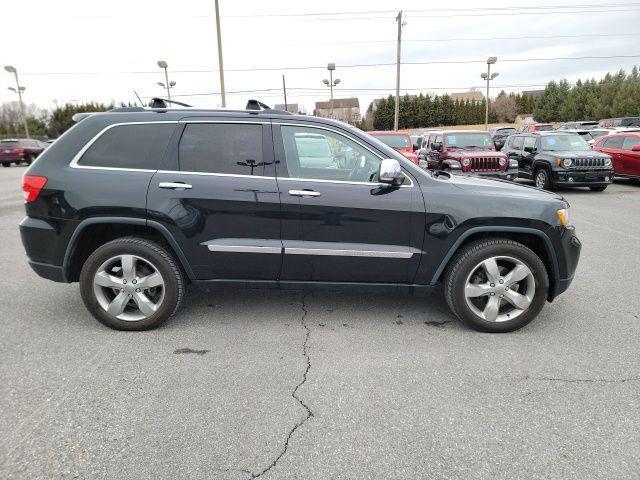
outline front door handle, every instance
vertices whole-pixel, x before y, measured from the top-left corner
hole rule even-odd
[[[316,191],[308,190],[289,190],[288,194],[292,196],[307,197],[317,197],[321,195],[321,193]]]
[[[191,189],[192,185],[181,182],[160,182],[159,184],[159,188],[176,190],[177,189]]]

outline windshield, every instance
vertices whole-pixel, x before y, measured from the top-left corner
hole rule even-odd
[[[475,147],[482,147],[493,148],[493,142],[490,135],[488,133],[479,132],[465,133],[445,134],[445,145],[448,147],[466,148]]]
[[[549,136],[543,136],[541,139],[542,150],[547,151],[589,151],[590,147],[583,137],[579,135],[551,135]]]
[[[20,142],[16,141],[6,140],[2,140],[1,142],[0,140],[0,145],[4,147],[11,146],[18,146]]]
[[[409,136],[401,135],[393,135],[375,134],[373,136],[392,148],[409,148],[410,144],[410,140]]]

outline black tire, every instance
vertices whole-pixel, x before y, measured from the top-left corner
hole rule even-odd
[[[25,157],[24,162],[27,166],[30,166],[34,159],[35,158],[31,155],[29,155]]]
[[[590,190],[596,192],[601,192],[607,189],[607,185],[604,186],[593,186],[589,187]]]
[[[549,191],[554,190],[555,187],[553,183],[549,169],[545,167],[539,167],[534,173],[534,180],[536,187]]]
[[[474,329],[479,331],[496,333],[509,332],[519,329],[531,322],[539,313],[543,307],[547,297],[549,286],[548,274],[543,262],[531,249],[517,242],[508,239],[497,238],[475,241],[462,248],[453,259],[447,271],[444,281],[444,292],[445,298],[452,312],[464,323]],[[467,279],[480,262],[495,256],[512,257],[525,264],[531,272],[535,283],[535,292],[529,306],[513,319],[504,321],[488,321],[478,315],[468,306],[465,294],[465,288]]]
[[[3,162],[2,165],[4,167],[10,167],[11,163],[9,162]]]
[[[165,247],[146,239],[135,237],[124,237],[107,243],[95,250],[84,263],[80,276],[80,291],[85,306],[96,319],[108,327],[119,330],[149,330],[157,327],[173,316],[180,306],[185,294],[185,282],[183,273],[178,263]],[[141,258],[151,263],[161,275],[164,282],[164,295],[161,303],[155,312],[143,319],[137,320],[122,320],[108,313],[105,309],[101,307],[96,296],[93,279],[97,271],[103,263],[118,255],[133,255]]]

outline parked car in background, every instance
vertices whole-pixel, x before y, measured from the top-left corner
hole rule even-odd
[[[562,124],[558,127],[558,130],[590,130],[594,128],[598,127],[599,123],[596,121],[577,121],[573,122],[566,122]]]
[[[496,150],[489,132],[478,130],[448,130],[440,132],[433,132],[433,140],[426,151],[427,167],[432,170],[443,170],[455,173],[475,174],[485,176],[495,177],[510,180],[515,180],[517,176],[517,163],[510,163],[506,155]]]
[[[600,137],[596,140],[593,146],[594,151],[601,152],[610,155],[612,159],[614,171],[616,176],[631,178],[640,179],[640,132],[627,132],[625,133],[618,133],[613,135]]]
[[[4,140],[0,140],[0,161],[3,167],[8,167],[13,163],[17,164],[24,163],[29,165],[49,146],[38,140],[32,139],[8,139]]]
[[[566,129],[562,130],[557,130],[568,133],[573,133],[581,136],[588,143],[594,139],[592,132],[595,130],[575,129]]]
[[[489,130],[489,132],[493,141],[494,145],[497,150],[501,150],[508,136],[517,132],[516,128],[509,126],[505,126],[501,127],[496,127]]]
[[[522,127],[521,132],[526,133],[533,133],[541,131],[547,131],[554,130],[553,125],[549,123],[533,123],[531,124],[527,124]]]
[[[640,127],[640,117],[621,117],[617,118],[613,118],[611,122],[611,126],[615,128],[618,127]]]
[[[593,152],[582,136],[572,133],[557,131],[528,134],[519,134],[510,136],[502,151],[507,154],[510,160],[518,162],[518,177],[528,179],[534,179],[536,187],[551,191],[558,186],[575,186],[588,187],[593,191],[604,191],[613,179],[613,168],[610,156],[599,152]]]
[[[431,145],[435,140],[436,135],[441,133],[445,130],[440,128],[438,129],[428,130],[422,134],[422,140],[421,147],[416,153],[418,154],[419,164],[423,168],[427,168],[427,158],[429,149]]]
[[[392,148],[417,165],[419,164],[418,156],[414,149],[414,145],[409,134],[405,132],[387,131],[369,131],[368,134],[376,138],[388,146]]]
[[[207,291],[217,286],[273,288],[375,288],[386,293],[367,297],[370,303],[404,292],[428,292],[440,284],[453,314],[475,329],[491,332],[513,331],[531,322],[546,304],[570,287],[582,247],[570,222],[569,204],[560,196],[509,182],[454,175],[435,175],[417,167],[377,139],[341,122],[265,109],[240,111],[128,108],[86,116],[26,171],[23,181],[26,216],[18,226],[30,266],[39,276],[59,282],[79,282],[81,297],[89,312],[105,325],[119,330],[145,330],[157,327],[178,311],[188,282]],[[325,150],[318,141],[322,136],[335,152],[350,151],[360,160],[346,168],[318,167],[309,150]]]

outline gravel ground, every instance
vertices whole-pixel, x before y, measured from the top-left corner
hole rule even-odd
[[[345,293],[278,291],[228,291],[207,295],[191,288],[184,309],[164,327],[153,332],[132,333],[111,331],[94,320],[83,307],[76,284],[57,284],[38,278],[27,265],[16,227],[24,213],[18,188],[23,167],[0,169],[0,261],[5,275],[0,295],[0,443],[0,478],[76,478],[303,479],[485,479],[516,478],[539,479],[640,478],[640,299],[637,274],[640,270],[640,184],[621,181],[602,193],[576,190],[561,191],[573,205],[573,219],[584,246],[577,276],[570,290],[545,307],[538,319],[521,331],[503,335],[479,334],[456,322],[438,294],[425,298],[371,296]]]

